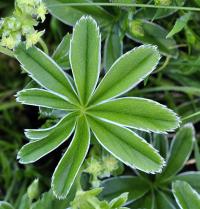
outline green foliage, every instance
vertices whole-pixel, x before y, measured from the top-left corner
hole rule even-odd
[[[194,140],[194,128],[190,125],[186,125],[180,129],[173,140],[170,147],[169,152],[168,149],[167,144],[160,146],[158,141],[159,139],[161,143],[164,139],[161,137],[155,137],[153,142],[157,143],[157,147],[160,151],[165,150],[166,154],[162,152],[164,156],[167,156],[167,160],[166,165],[162,173],[155,176],[145,174],[141,172],[136,172],[137,175],[116,177],[103,181],[102,185],[104,188],[102,195],[102,197],[109,200],[117,195],[122,193],[126,191],[129,192],[129,196],[128,201],[130,203],[129,208],[148,208],[146,209],[154,208],[176,208],[176,205],[170,190],[172,182],[175,180],[180,180],[185,181],[189,183],[196,188],[200,189],[199,184],[197,186],[197,182],[199,182],[200,176],[199,172],[186,172],[179,174],[178,173],[184,166],[191,153]],[[162,147],[165,146],[165,149]]]
[[[181,209],[195,209],[200,207],[200,196],[187,182],[177,181],[172,184],[173,193],[175,197],[177,203]]]
[[[46,89],[27,89],[23,90],[17,94],[17,101],[25,104],[43,107],[54,108],[67,111],[65,117],[56,125],[51,128],[38,130],[28,130],[26,136],[29,138],[35,138],[36,140],[24,146],[19,152],[18,157],[21,163],[29,163],[34,162],[58,147],[62,143],[70,136],[75,127],[75,134],[69,147],[55,170],[52,180],[52,185],[55,195],[60,198],[64,198],[68,194],[78,172],[88,151],[90,142],[90,129],[92,130],[98,142],[112,154],[128,166],[152,173],[161,171],[164,161],[159,155],[156,150],[135,133],[126,127],[140,129],[148,131],[161,132],[170,131],[178,127],[179,123],[179,119],[174,112],[159,104],[149,100],[132,98],[113,99],[123,94],[132,88],[140,82],[155,69],[160,57],[156,48],[149,45],[136,48],[123,55],[114,63],[109,71],[100,83],[96,89],[96,87],[100,71],[100,36],[96,22],[90,17],[82,17],[76,25],[73,33],[69,55],[74,79],[74,85],[69,78],[55,62],[41,51],[34,47],[27,50],[21,44],[15,51],[16,58],[20,61],[25,71],[39,84]],[[138,108],[137,113],[129,117],[126,110]],[[79,43],[82,43],[82,48],[79,47]],[[113,110],[108,110],[111,105]],[[151,119],[154,114],[155,119]],[[121,106],[126,105],[125,109]],[[119,116],[123,119],[119,120]],[[75,83],[76,91],[74,88]]]

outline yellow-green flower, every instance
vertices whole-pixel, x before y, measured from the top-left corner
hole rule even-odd
[[[27,49],[31,47],[37,43],[40,39],[41,37],[44,33],[44,31],[39,31],[41,32],[35,31],[34,33],[30,34],[29,33],[26,37],[26,47]]]
[[[42,21],[43,23],[45,19],[45,15],[47,14],[47,11],[45,6],[42,2],[37,9],[37,18],[40,18]]]

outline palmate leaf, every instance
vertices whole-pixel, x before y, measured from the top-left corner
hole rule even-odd
[[[82,17],[77,23],[74,28],[74,32],[72,37],[70,55],[70,60],[73,74],[75,82],[82,104],[86,104],[88,100],[93,92],[96,86],[98,79],[100,71],[100,64],[101,60],[100,58],[101,40],[99,32],[99,28],[97,26],[96,22],[90,17]],[[79,46],[81,42],[81,47]]]
[[[69,191],[81,166],[84,160],[86,155],[89,148],[90,140],[90,133],[88,125],[85,116],[80,116],[80,117],[77,122],[75,134],[69,147],[57,166],[53,175],[52,180],[52,187],[55,195],[59,198],[65,198]]]
[[[158,154],[156,150],[152,147],[143,139],[133,132],[128,129],[112,124],[103,121],[93,117],[88,117],[88,121],[95,136],[101,145],[109,152],[125,164],[133,168],[138,168],[144,172],[151,173],[160,172],[163,166],[164,162],[163,158]]]
[[[64,117],[64,118],[60,123],[49,135],[44,138],[29,143],[23,146],[19,152],[18,155],[19,162],[25,164],[34,162],[46,155],[55,149],[65,141],[66,141],[73,131],[75,124],[75,120],[76,118],[74,113],[72,113],[68,115]]]
[[[177,128],[179,124],[179,120],[175,113],[163,106],[155,102],[148,100],[136,98],[113,99],[123,94],[135,86],[151,73],[158,63],[160,56],[156,47],[148,45],[135,48],[118,59],[112,66],[95,91],[95,89],[99,75],[100,59],[100,37],[97,25],[91,17],[84,17],[76,24],[73,34],[69,53],[72,70],[73,78],[66,74],[51,58],[35,47],[26,50],[23,45],[20,45],[15,52],[17,58],[32,78],[45,89],[30,89],[22,91],[18,94],[18,101],[31,105],[53,108],[64,109],[67,115],[56,124],[50,128],[34,130],[26,130],[25,134],[31,141],[20,150],[18,157],[21,163],[27,163],[34,162],[55,149],[68,138],[76,127],[74,136],[71,143],[54,172],[52,179],[52,185],[54,193],[60,199],[67,196],[87,153],[90,142],[90,128],[100,144],[112,154],[127,165],[134,169],[136,168],[149,173],[160,172],[164,164],[164,160],[153,147],[149,145],[146,141],[125,126],[155,132],[165,132]]]
[[[121,95],[128,91],[135,86],[151,73],[155,68],[158,63],[160,56],[156,47],[149,45],[137,47],[123,55],[114,63],[97,88],[91,100],[90,104],[97,103],[116,97]]]
[[[25,46],[24,44],[20,44],[16,49],[15,54],[16,57],[21,64],[24,70],[28,72],[31,77],[38,83],[45,88],[49,90],[51,90],[56,93],[60,96],[66,98],[72,102],[76,103],[77,101],[77,97],[69,80],[60,67],[47,55],[39,49],[35,47],[30,48],[26,50]]]
[[[172,184],[172,188],[174,196],[178,205],[179,205],[180,209],[196,209],[200,208],[200,196],[187,182],[181,181],[176,181]]]
[[[65,110],[75,110],[76,108],[76,106],[68,102],[68,101],[49,91],[41,89],[26,89],[17,93],[17,101],[22,103],[24,104],[36,106],[51,108]]]
[[[130,127],[146,131],[161,132],[170,131],[174,129],[174,127],[178,127],[179,120],[175,113],[168,109],[164,106],[158,103],[151,100],[140,98],[128,97],[130,98],[126,98],[114,99],[99,105],[94,106],[89,109],[89,113],[93,115],[109,121]]]

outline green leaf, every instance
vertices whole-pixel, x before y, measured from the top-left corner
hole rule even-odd
[[[183,181],[175,181],[174,183],[173,181],[172,187],[173,193],[177,203],[179,205],[180,209],[195,209],[200,208],[200,195],[187,183]]]
[[[166,39],[167,33],[167,32],[165,29],[158,25],[151,22],[145,21],[146,20],[141,20],[141,26],[143,30],[144,35],[142,35],[142,36],[137,33],[134,32],[134,27],[131,31],[131,27],[127,33],[127,36],[131,39],[140,43],[147,44],[152,44],[158,46],[160,53],[166,56],[177,57],[178,53],[178,51],[176,47],[176,43],[174,39],[172,38]]]
[[[76,86],[80,97],[83,104],[86,104],[88,100],[93,92],[96,86],[98,79],[100,71],[101,41],[99,30],[95,21],[90,17],[82,17],[77,23],[74,28],[71,44],[70,55],[70,60],[73,74]],[[81,47],[79,46],[81,42]]]
[[[183,29],[184,29],[184,28],[187,24],[191,17],[191,14],[193,13],[189,12],[180,17],[176,20],[175,24],[172,29],[168,34],[166,37],[167,38],[169,38],[178,33]]]
[[[125,192],[128,192],[128,202],[131,202],[136,200],[144,196],[150,189],[150,187],[145,180],[139,177],[133,176],[123,176],[119,177],[114,177],[103,181],[101,186],[104,188],[102,193],[101,194],[102,199],[111,200],[116,197]]]
[[[160,132],[171,131],[179,126],[179,119],[175,113],[169,109],[162,105],[158,103],[151,100],[140,98],[128,97],[130,98],[121,98],[113,100],[97,105],[96,105],[89,109],[89,113],[100,118],[119,124],[127,126],[132,128],[139,129],[146,131]]]
[[[42,139],[48,136],[54,131],[55,131],[57,127],[61,127],[63,122],[65,119],[65,117],[63,117],[63,118],[59,120],[56,124],[48,128],[32,129],[25,129],[25,135],[28,139],[33,140],[37,140]]]
[[[160,155],[164,158],[166,159],[168,151],[169,145],[168,139],[166,135],[162,134],[155,134],[154,137],[153,145],[155,149],[156,148],[158,150],[159,150]]]
[[[49,11],[53,16],[61,21],[66,24],[69,25],[73,26],[81,17],[85,15],[89,15],[93,17],[98,23],[99,24],[103,26],[106,25],[106,26],[112,23],[113,17],[105,10],[101,7],[97,6],[83,6],[85,7],[79,6],[70,6],[66,4],[75,3],[88,3],[91,1],[85,0],[46,0],[45,2]]]
[[[155,196],[153,192],[148,192],[150,193],[147,193],[144,197],[139,199],[135,201],[130,205],[128,206],[132,209],[154,209],[156,208],[155,205],[156,207],[155,203],[156,205],[155,200]]]
[[[160,209],[177,209],[177,208],[174,203],[172,199],[166,194],[161,191],[157,191],[155,195],[155,199],[157,208]]]
[[[17,93],[17,101],[23,104],[35,106],[37,106],[51,108],[65,110],[72,110],[76,109],[76,106],[68,102],[66,99],[62,98],[54,93],[41,89],[33,88],[35,89],[25,89]]]
[[[69,57],[70,43],[71,36],[70,34],[66,34],[68,35],[64,36],[61,42],[56,49],[53,54],[52,57],[57,63],[58,65],[64,69],[70,69]]]
[[[4,201],[0,201],[0,209],[14,209],[11,204],[8,203]]]
[[[90,133],[88,125],[86,120],[84,116],[81,116],[78,120],[76,128],[75,134],[69,147],[60,161],[55,170],[52,179],[52,186],[54,194],[60,199],[62,199],[66,197],[70,190],[79,170],[84,160],[86,155],[89,148],[90,140]]]
[[[104,47],[104,66],[106,71],[108,71],[114,62],[122,55],[123,51],[123,43],[121,39],[119,34],[119,30],[118,26],[114,26],[110,33],[107,36]]]
[[[117,197],[110,202],[110,205],[111,209],[115,209],[120,207],[123,206],[126,202],[128,198],[128,193],[124,193],[122,194],[118,197]]]
[[[29,143],[23,146],[19,152],[18,155],[19,162],[24,164],[31,163],[32,163],[38,160],[49,153],[54,150],[64,142],[66,141],[73,131],[75,124],[75,120],[76,118],[74,113],[71,113],[63,118],[61,122],[57,126],[49,135],[44,138]]]
[[[158,154],[156,150],[152,147],[143,139],[130,130],[113,124],[108,123],[92,117],[88,117],[89,123],[95,136],[100,144],[109,152],[125,164],[133,168],[136,168],[145,172],[150,173],[160,172],[163,166],[164,162],[163,158]]]
[[[185,172],[175,176],[172,179],[172,181],[178,180],[187,182],[188,183],[195,189],[199,192],[200,192],[200,172],[188,171],[189,172]]]
[[[26,50],[25,45],[21,44],[16,48],[15,55],[16,57],[23,67],[25,71],[27,71],[34,80],[42,86],[49,90],[50,90],[58,94],[75,103],[77,102],[77,97],[71,84],[67,76],[66,75],[58,65],[47,55],[39,49],[35,47],[30,48]]]
[[[157,51],[156,47],[148,45],[137,47],[120,57],[112,66],[97,88],[92,99],[91,103],[95,103],[110,99],[117,96],[120,96],[134,87],[150,74],[155,68],[160,58],[159,52]]]
[[[185,163],[188,159],[191,153],[193,146],[194,138],[195,132],[194,134],[194,129],[192,125],[193,124],[188,124],[184,126],[177,132],[177,133],[173,140],[170,150],[169,155],[167,162],[167,165],[163,171],[158,178],[159,179],[165,180],[170,178],[172,176],[179,172],[183,167]]]

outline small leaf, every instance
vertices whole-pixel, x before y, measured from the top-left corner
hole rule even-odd
[[[66,197],[70,190],[79,170],[84,160],[86,155],[89,148],[90,140],[90,135],[89,128],[87,124],[87,122],[84,116],[81,116],[78,120],[76,128],[75,134],[69,147],[60,161],[55,170],[52,179],[52,186],[54,193],[59,199],[63,199]]]
[[[14,209],[11,204],[8,203],[4,201],[0,201],[0,209]]]
[[[66,34],[68,35],[64,36],[61,42],[56,49],[53,54],[52,57],[57,63],[60,67],[67,70],[68,69],[70,69],[69,56],[70,45],[70,41],[71,35],[70,34]]]
[[[199,192],[200,192],[200,172],[194,171],[187,171],[189,172],[185,172],[175,176],[172,179],[173,181],[177,180],[184,181],[188,183],[195,189]]]
[[[114,62],[122,55],[123,49],[123,43],[120,37],[119,32],[119,28],[116,26],[114,26],[110,33],[107,36],[104,47],[104,62],[105,70],[108,71]]]
[[[65,141],[66,141],[71,134],[73,130],[75,125],[75,121],[76,117],[75,117],[74,113],[73,113],[64,117],[63,119],[55,129],[46,137],[39,140],[34,141],[27,144],[22,147],[18,154],[18,158],[20,163],[25,164],[32,163],[38,160],[49,153],[54,150],[59,146]]]
[[[123,176],[119,177],[115,177],[107,179],[103,181],[101,186],[104,188],[102,193],[101,194],[102,198],[107,200],[111,200],[116,197],[125,192],[128,192],[128,202],[131,202],[136,200],[144,196],[150,189],[150,187],[147,182],[143,179],[139,177],[131,176]]]
[[[174,112],[162,105],[158,103],[151,100],[140,98],[128,97],[130,98],[123,98],[117,99],[103,103],[99,105],[96,105],[89,109],[89,113],[100,118],[116,123],[127,126],[132,128],[139,129],[146,131],[160,132],[171,131],[179,126],[179,119]]]
[[[193,13],[189,12],[185,14],[176,20],[175,24],[172,29],[168,34],[166,37],[167,38],[169,38],[180,32],[187,24],[191,17],[191,14]]]
[[[71,42],[70,55],[70,60],[73,74],[76,86],[80,97],[83,104],[86,104],[88,100],[93,92],[96,86],[98,79],[100,71],[100,58],[101,40],[98,27],[96,22],[90,17],[82,17],[77,23],[74,28],[74,30]],[[79,46],[81,42],[81,47]]]
[[[182,169],[185,163],[188,159],[191,153],[193,147],[194,137],[194,129],[192,125],[193,124],[187,124],[180,129],[173,140],[170,150],[167,162],[167,165],[162,173],[158,178],[159,179],[165,180],[170,178],[170,177],[174,175]]]
[[[155,68],[160,58],[159,52],[157,51],[156,47],[148,45],[144,45],[133,49],[122,56],[113,64],[111,68],[106,75],[102,80],[94,94],[91,100],[91,103],[96,103],[113,98],[114,97],[119,96],[123,94],[133,88],[152,72]]]
[[[23,44],[21,44],[16,48],[15,55],[16,57],[23,67],[25,71],[27,71],[34,80],[39,84],[45,88],[65,97],[66,98],[71,101],[75,103],[77,102],[77,97],[70,82],[68,78],[59,66],[52,59],[39,49],[35,47],[29,48],[27,51]]]
[[[34,88],[36,89],[25,89],[17,93],[17,101],[23,104],[42,107],[58,109],[65,110],[72,110],[76,109],[76,106],[75,106],[67,101],[67,100],[62,98],[54,93],[42,89],[38,89]]]
[[[152,147],[143,139],[128,129],[112,124],[108,123],[92,117],[88,117],[89,123],[95,136],[101,145],[109,152],[125,164],[135,169],[136,168],[145,172],[150,173],[160,172],[163,166],[164,162],[163,158],[158,154],[156,150]]]
[[[187,183],[183,181],[175,181],[174,183],[173,181],[172,187],[173,193],[177,203],[179,205],[180,209],[196,209],[200,208],[200,195]]]

